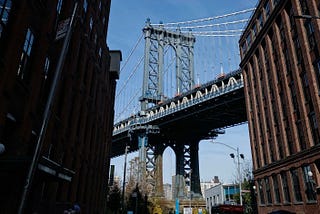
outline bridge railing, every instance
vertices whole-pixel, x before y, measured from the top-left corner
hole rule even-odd
[[[161,104],[158,105],[138,114],[133,115],[129,118],[114,125],[113,135],[128,131],[142,125],[146,125],[162,117],[168,116],[170,114],[176,113],[198,104],[205,102],[209,100],[228,93],[243,87],[243,78],[242,73],[238,70],[226,76],[222,79],[215,80],[211,82],[193,90],[189,93],[181,95]]]

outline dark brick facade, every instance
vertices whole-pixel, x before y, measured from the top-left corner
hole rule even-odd
[[[320,19],[316,18],[320,16],[320,2],[316,0],[261,0],[239,42],[242,60],[240,65],[245,77],[245,93],[253,161],[253,171],[255,182],[259,213],[267,213],[277,210],[286,210],[296,213],[320,213],[320,196],[314,192],[320,183],[320,97]],[[300,19],[297,15],[305,14],[315,16],[310,19]]]
[[[109,69],[110,63],[110,56],[106,41],[110,7],[110,0],[80,0],[76,15],[69,47],[63,67],[52,109],[52,113],[44,136],[44,140],[39,161],[26,206],[26,213],[61,213],[73,204],[78,203],[81,207],[83,213],[101,213],[105,210],[106,192],[106,185],[110,159],[108,154],[111,144],[113,122],[115,89],[117,75],[111,74]],[[42,0],[5,0],[0,3],[1,26],[0,31],[0,144],[4,145],[6,150],[0,157],[0,213],[15,213],[20,203],[22,190],[40,131],[45,107],[64,39],[55,40],[57,26],[59,22],[71,16],[75,1],[71,0],[56,1]]]

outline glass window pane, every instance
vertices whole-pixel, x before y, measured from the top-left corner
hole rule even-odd
[[[291,172],[292,184],[293,184],[295,199],[297,202],[301,202],[302,200],[302,198],[300,186],[298,170],[296,169],[292,169]]]
[[[62,4],[63,0],[59,0],[57,4],[57,13],[60,14],[62,6]]]
[[[88,5],[87,0],[84,0],[83,7],[84,11],[87,12],[87,7]]]
[[[313,177],[311,169],[309,165],[303,167],[304,182],[305,188],[305,192],[308,201],[315,201],[316,199],[315,188],[315,184],[316,186],[314,179],[313,181]]]

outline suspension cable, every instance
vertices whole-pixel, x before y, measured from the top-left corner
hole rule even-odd
[[[251,8],[249,9],[248,9],[240,11],[227,14],[218,16],[205,18],[192,20],[188,21],[179,22],[175,22],[162,24],[152,24],[150,25],[156,26],[160,26],[177,25],[181,25],[194,23],[201,22],[210,21],[216,19],[224,18],[227,17],[244,13],[247,13],[255,10],[257,8]]]
[[[130,104],[135,100],[139,92],[140,93],[142,89],[142,87],[140,87],[137,91],[136,89],[136,93],[131,98],[124,109],[122,109],[122,111],[116,114],[119,115],[116,119],[115,117],[115,121],[117,121],[120,116],[129,109]]]
[[[137,64],[133,70],[130,74],[126,81],[124,83],[119,91],[116,95],[116,98],[119,96],[126,87],[129,82],[129,81],[136,72],[138,68],[143,60],[144,56],[142,56],[139,60]]]
[[[210,37],[238,37],[242,35],[240,34],[194,34],[195,36]]]
[[[120,71],[121,72],[125,67],[133,54],[140,42],[143,37],[143,34],[141,34],[141,35],[134,46],[131,50],[128,57],[121,68]]]
[[[178,28],[181,29],[189,29],[187,30],[198,28],[206,28],[215,26],[219,26],[227,24],[233,24],[244,23],[248,22],[248,19],[240,19],[242,20],[230,21],[222,23],[210,24],[205,25],[191,26],[183,26]],[[166,29],[174,29],[177,27],[166,27]]]
[[[218,30],[210,31],[193,31],[192,34],[204,34],[202,35],[209,34],[217,34],[217,35],[221,33],[241,33],[243,32],[243,29],[236,29],[232,30],[224,30],[216,31]],[[229,34],[231,35],[233,34]]]

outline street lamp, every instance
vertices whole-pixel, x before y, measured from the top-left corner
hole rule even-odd
[[[234,153],[231,153],[230,156],[232,159],[236,159],[234,158],[237,157],[237,170],[239,186],[240,196],[240,205],[243,205],[242,191],[242,187],[241,183],[242,181],[241,176],[242,178],[241,173],[240,162],[240,158],[243,159],[244,159],[244,155],[239,153],[239,149],[238,147],[236,148],[233,147],[224,143],[218,142],[210,141],[211,143],[216,144],[220,144],[225,146],[235,151],[236,153],[236,157]]]
[[[128,149],[131,147],[127,145],[126,144],[125,151],[125,157],[124,166],[123,179],[122,194],[122,199],[121,203],[122,209],[122,213],[124,213],[124,208],[125,208],[124,204],[125,206],[124,200],[125,196],[124,198],[125,193],[126,173],[127,157]]]

